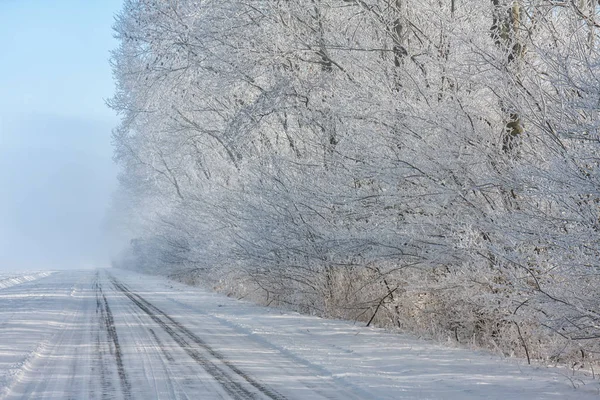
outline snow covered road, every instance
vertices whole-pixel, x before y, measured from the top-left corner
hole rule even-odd
[[[598,399],[598,382],[584,382],[556,369],[536,369],[477,353],[449,348],[340,321],[331,321],[260,307],[158,278],[116,270],[58,272],[0,290],[0,398],[7,399],[502,399]]]

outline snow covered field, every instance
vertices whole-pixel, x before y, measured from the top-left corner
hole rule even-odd
[[[371,399],[598,399],[600,384],[559,369],[534,368],[479,353],[444,347],[401,335],[388,334],[380,330],[355,326],[347,322],[326,320],[260,307],[162,279],[118,270],[57,272],[39,279],[0,289],[0,398],[11,399]]]

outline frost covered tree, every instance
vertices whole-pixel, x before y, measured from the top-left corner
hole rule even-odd
[[[504,353],[559,361],[588,359],[600,349],[598,286],[598,101],[600,97],[597,7],[592,1],[557,2],[548,0],[417,0],[189,1],[127,0],[114,28],[121,44],[111,57],[118,90],[110,104],[123,118],[114,134],[115,156],[121,167],[121,208],[129,215],[135,235],[120,265],[202,280],[231,293],[254,296],[257,301],[294,307],[303,311],[385,324],[493,348]]]

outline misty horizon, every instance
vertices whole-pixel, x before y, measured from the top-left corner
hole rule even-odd
[[[54,4],[27,0],[0,3],[0,43],[8,60],[0,66],[0,184],[2,191],[0,198],[0,271],[78,268],[85,268],[109,265],[114,231],[110,231],[106,217],[117,182],[117,168],[112,159],[111,132],[117,123],[117,117],[104,103],[115,92],[108,58],[116,45],[111,27],[122,4],[119,0],[86,5],[72,0]]]

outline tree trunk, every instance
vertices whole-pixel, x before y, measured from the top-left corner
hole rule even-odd
[[[493,13],[493,23],[491,29],[491,35],[495,42],[496,46],[504,52],[506,57],[505,62],[507,69],[516,75],[517,80],[519,73],[519,64],[523,54],[523,46],[518,35],[522,24],[522,7],[519,1],[491,0],[494,8]],[[517,148],[517,143],[524,131],[520,115],[505,104],[501,104],[503,110],[505,114],[506,123],[504,129],[502,141],[502,148],[503,152],[512,156],[516,155]]]

